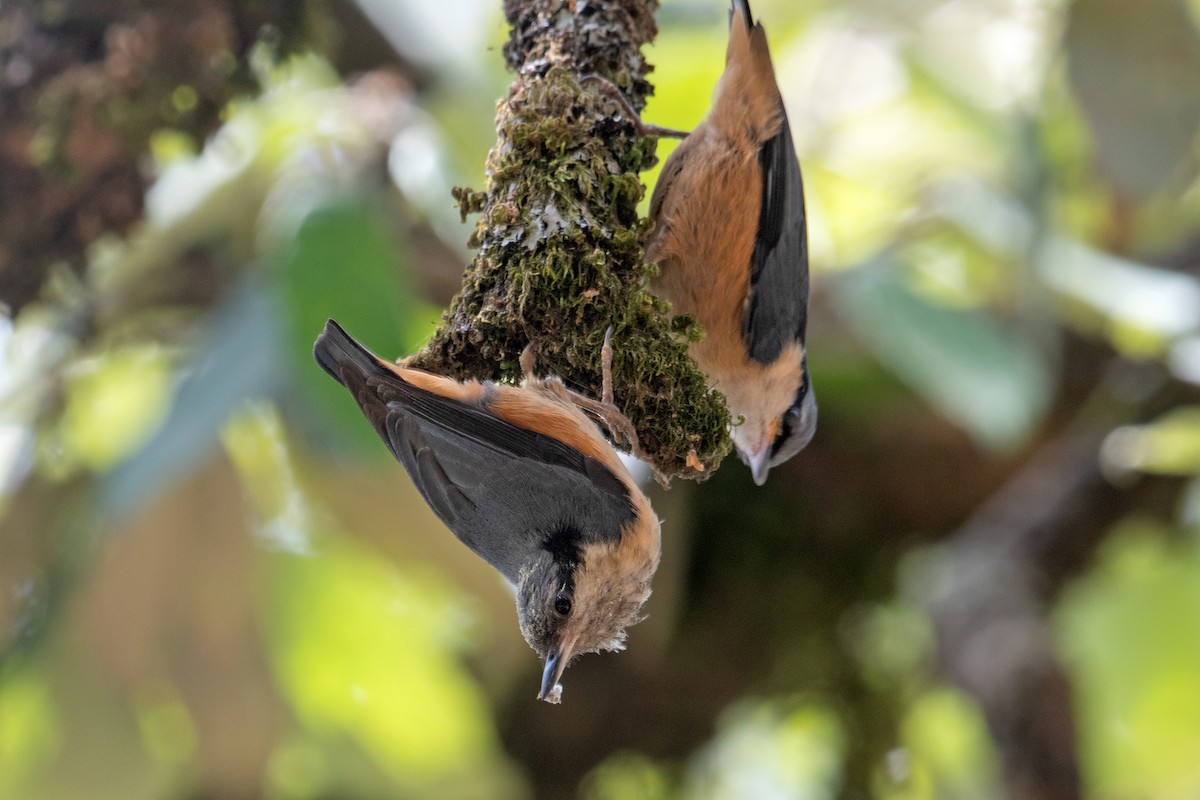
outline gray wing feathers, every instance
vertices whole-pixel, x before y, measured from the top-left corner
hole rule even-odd
[[[752,255],[749,305],[744,324],[744,337],[750,358],[765,364],[773,362],[782,350],[794,341],[805,342],[808,293],[808,261],[805,211],[801,173],[785,114],[779,133],[764,144],[760,154],[760,164],[763,171],[763,201],[755,247]]]
[[[406,414],[389,411],[385,425],[391,450],[410,475],[415,485],[432,509],[442,521],[449,525],[455,520],[462,519],[474,511],[474,503],[448,475],[414,419]]]
[[[331,320],[313,348],[319,364],[352,393],[360,408],[409,475],[428,505],[459,539],[515,583],[521,567],[536,560],[549,538],[568,526],[578,531],[580,544],[618,539],[634,512],[627,487],[611,470],[560,440],[506,422],[477,405],[465,403],[418,388],[380,365],[374,357]]]
[[[583,476],[567,468],[478,446],[477,442],[414,417],[397,404],[389,404],[386,428],[390,446],[431,508],[462,542],[515,584],[521,567],[533,560],[549,536],[566,525],[579,530],[586,542],[617,536],[629,515],[628,504],[616,495],[598,489]]]

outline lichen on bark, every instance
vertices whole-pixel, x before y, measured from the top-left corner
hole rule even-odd
[[[519,355],[530,342],[537,348],[537,373],[559,376],[571,389],[599,397],[601,384],[600,352],[606,329],[613,327],[615,403],[635,425],[643,454],[662,477],[705,478],[730,450],[727,407],[721,395],[711,390],[687,353],[687,339],[670,320],[668,307],[644,289],[652,267],[645,265],[642,241],[650,223],[638,215],[637,204],[646,191],[637,174],[655,163],[655,139],[641,136],[629,115],[593,82],[579,83],[582,75],[597,74],[620,88],[633,108],[641,109],[651,89],[640,48],[654,38],[656,0],[505,0],[505,11],[512,30],[503,54],[516,77],[496,113],[497,142],[487,160],[487,192],[455,190],[463,214],[480,213],[471,242],[479,250],[431,343],[415,358],[416,366],[461,378],[520,380]]]

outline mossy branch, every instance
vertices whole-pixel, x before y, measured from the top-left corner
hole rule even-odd
[[[688,354],[684,334],[672,326],[666,305],[646,292],[642,240],[650,223],[637,215],[637,204],[646,191],[637,174],[655,163],[655,139],[639,135],[633,120],[593,83],[580,87],[581,75],[602,75],[622,90],[633,107],[641,109],[651,88],[645,77],[650,70],[639,50],[657,34],[653,16],[658,0],[504,0],[511,33],[503,52],[516,77],[497,112],[497,143],[489,155],[487,192],[455,191],[463,214],[481,213],[471,243],[480,249],[431,343],[416,357],[415,366],[461,378],[520,380],[519,355],[531,341],[537,348],[537,372],[561,377],[570,388],[599,397],[601,384],[600,351],[606,329],[613,326],[615,401],[635,426],[645,456],[662,477],[705,478],[730,450],[725,399],[710,389]]]

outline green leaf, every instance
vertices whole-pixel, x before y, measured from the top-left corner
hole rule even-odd
[[[1048,241],[1038,254],[1038,269],[1045,283],[1067,298],[1080,302],[1103,317],[1107,334],[1118,349],[1138,355],[1158,355],[1171,340],[1194,330],[1200,322],[1200,281],[1185,273],[1152,267],[1105,253],[1067,238],[1056,238]]]
[[[450,586],[431,572],[401,571],[355,546],[350,537],[324,537],[315,557],[277,553],[272,556],[268,637],[279,685],[302,727],[316,742],[330,745],[352,739],[405,792],[389,796],[511,797],[510,779],[496,743],[486,697],[457,657],[469,620]],[[339,797],[335,786],[322,787]]]
[[[625,751],[610,756],[598,765],[581,783],[579,795],[586,800],[621,800],[634,797],[640,800],[669,800],[673,797],[667,771],[640,753]]]
[[[743,701],[724,712],[715,736],[693,759],[686,796],[710,798],[737,797],[798,797],[818,799],[837,797],[843,779],[846,733],[837,716],[829,709],[801,698],[782,698],[772,701]]]
[[[1113,431],[1106,439],[1102,452],[1106,461],[1123,470],[1136,470],[1149,473],[1186,476],[1200,473],[1200,406],[1184,406],[1173,409],[1149,424],[1124,426]]]
[[[929,797],[998,797],[999,771],[996,757],[983,715],[974,701],[962,692],[948,687],[936,687],[923,692],[914,699],[905,714],[901,727],[901,737],[906,758],[902,770],[894,770],[902,779],[899,783],[910,791],[883,792],[884,797],[908,798]]]
[[[61,720],[45,677],[32,669],[20,670],[7,671],[0,683],[0,796],[19,797],[27,790],[20,788],[27,777],[52,758],[62,738]]]
[[[1046,363],[1032,341],[1019,330],[1007,328],[984,312],[953,308],[935,303],[906,288],[889,265],[878,262],[840,276],[833,285],[834,297],[844,318],[875,357],[948,419],[955,422],[985,446],[1002,450],[1016,447],[1026,440],[1042,417],[1050,399],[1052,382]]]
[[[1200,554],[1195,541],[1171,541],[1172,532],[1141,520],[1123,523],[1102,547],[1095,569],[1065,592],[1054,615],[1061,652],[1072,673],[1082,759],[1091,792],[1097,797],[1189,798],[1200,795],[1200,683],[1195,679],[1200,670]]]
[[[103,470],[125,457],[147,441],[162,421],[170,401],[170,367],[164,349],[152,343],[116,348],[75,364],[67,378],[67,403],[60,429],[64,460],[77,459],[92,469]]]
[[[110,514],[131,513],[216,451],[219,429],[231,412],[249,398],[268,397],[280,386],[278,330],[278,313],[269,293],[256,282],[247,282],[207,320],[206,331],[200,338],[203,350],[186,371],[163,425],[144,447],[105,476],[99,485],[101,507]]]
[[[301,221],[289,251],[283,255],[283,284],[287,361],[294,384],[311,400],[320,419],[332,421],[339,440],[348,440],[372,451],[383,451],[372,428],[365,422],[347,392],[321,370],[312,357],[312,344],[330,317],[339,321],[349,333],[378,355],[389,360],[412,353],[441,315],[416,297],[406,278],[405,261],[409,256],[379,212],[360,202],[332,202],[311,212]]]
[[[1071,82],[1093,132],[1100,167],[1119,190],[1137,199],[1145,199],[1174,177],[1191,148],[1200,122],[1200,36],[1183,0],[1076,0],[1070,7],[1065,41]]]

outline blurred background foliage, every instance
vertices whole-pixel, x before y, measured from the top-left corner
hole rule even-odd
[[[759,0],[805,173],[814,278],[810,364],[823,419],[814,444],[758,490],[732,459],[711,481],[653,493],[664,527],[664,558],[646,620],[631,632],[628,653],[586,657],[571,669],[563,707],[534,702],[539,665],[517,633],[509,591],[438,524],[341,390],[311,363],[311,340],[332,316],[381,354],[407,355],[431,332],[469,256],[450,186],[481,186],[495,100],[507,86],[498,49],[505,35],[497,0],[15,4],[0,13],[0,497],[0,798],[766,798],[1197,797],[1200,781],[1200,200],[1196,134],[1200,119],[1200,3],[1181,0]],[[718,0],[663,0],[648,121],[688,129],[703,115],[723,63],[726,10]]]

